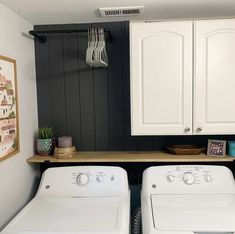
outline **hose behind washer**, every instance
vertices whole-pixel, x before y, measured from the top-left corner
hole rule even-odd
[[[141,207],[138,207],[138,209],[137,207],[133,213],[131,221],[131,234],[142,234],[142,224],[141,211]]]

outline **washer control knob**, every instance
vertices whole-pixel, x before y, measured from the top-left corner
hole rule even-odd
[[[183,175],[183,180],[185,184],[190,185],[194,184],[195,183],[195,179],[194,175],[190,172],[185,172]]]
[[[167,177],[167,181],[169,182],[173,182],[175,178],[174,177],[172,174],[168,174]]]
[[[81,173],[77,176],[76,180],[77,184],[81,186],[85,186],[89,181],[89,176],[85,173]]]
[[[101,175],[97,175],[96,178],[97,182],[101,183],[102,182],[104,181],[104,175],[102,173]]]
[[[207,174],[207,175],[204,176],[205,183],[206,182],[211,182],[212,181],[212,177],[211,176]]]

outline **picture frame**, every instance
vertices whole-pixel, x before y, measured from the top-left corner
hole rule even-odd
[[[208,141],[207,154],[208,156],[221,157],[225,157],[226,153],[226,141],[222,140],[217,140],[209,139]]]
[[[19,121],[18,108],[17,77],[16,64],[16,60],[0,55],[0,162],[20,152],[19,145]]]

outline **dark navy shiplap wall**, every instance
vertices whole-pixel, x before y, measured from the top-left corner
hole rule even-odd
[[[107,51],[109,59],[109,68],[91,69],[85,62],[85,56],[87,45],[87,35],[83,33],[63,34],[49,34],[48,41],[44,44],[37,42],[35,43],[36,65],[39,121],[39,126],[49,125],[53,126],[57,136],[66,135],[72,135],[74,143],[79,150],[87,151],[100,150],[162,150],[165,145],[182,143],[183,144],[191,144],[207,145],[207,138],[220,139],[234,139],[234,136],[174,136],[132,137],[130,133],[130,110],[129,51],[129,29],[128,22],[111,22],[113,23],[91,24],[51,25],[35,26],[35,30],[78,29],[86,29],[90,27],[108,27],[114,38],[114,43],[107,42]]]

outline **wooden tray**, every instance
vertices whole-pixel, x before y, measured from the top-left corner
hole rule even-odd
[[[205,149],[204,147],[198,147],[194,145],[171,145],[166,147],[168,153],[170,153],[176,155],[197,155],[202,153]]]
[[[54,152],[54,157],[58,159],[63,159],[75,157],[73,156],[76,154],[76,150],[75,146],[71,146],[73,147],[63,148],[61,148],[55,147]]]

